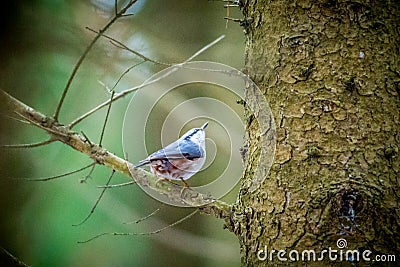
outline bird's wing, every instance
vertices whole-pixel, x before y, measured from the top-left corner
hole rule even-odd
[[[203,157],[204,153],[200,146],[199,146],[192,142],[186,142],[175,142],[158,151],[155,152],[145,159],[150,161],[160,159],[179,159],[186,158],[190,159],[195,158],[199,158]]]
[[[149,158],[146,158],[146,159],[139,161],[139,163],[133,167],[135,167],[135,168],[143,166],[149,164],[150,162]]]

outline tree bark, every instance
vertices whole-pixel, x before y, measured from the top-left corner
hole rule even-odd
[[[399,109],[400,65],[399,29],[400,7],[395,1],[338,1],[334,0],[306,1],[263,1],[251,0],[243,2],[244,19],[242,23],[246,36],[246,55],[245,70],[261,89],[270,103],[277,127],[277,147],[274,163],[268,176],[260,188],[252,193],[241,187],[238,202],[233,206],[232,229],[240,239],[242,266],[289,264],[278,260],[276,251],[271,262],[269,255],[264,262],[257,257],[258,252],[263,249],[292,251],[314,250],[318,253],[329,247],[337,250],[337,239],[344,238],[347,242],[346,249],[371,250],[374,254],[400,254],[400,211],[399,207],[400,191],[399,173],[400,159],[398,154],[400,137]],[[248,133],[245,141],[248,145],[243,185],[250,180],[258,161],[257,122],[249,112],[246,116]],[[310,265],[320,266],[321,262],[308,261]],[[325,256],[326,264],[335,264]]]

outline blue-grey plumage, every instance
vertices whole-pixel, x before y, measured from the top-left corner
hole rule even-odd
[[[178,180],[185,180],[189,178],[199,171],[204,164],[206,155],[205,144],[205,129],[209,123],[207,122],[200,128],[194,128],[185,133],[183,136],[176,141],[168,145],[162,149],[153,153],[145,159],[140,161],[136,168],[145,165],[150,165],[151,172],[159,176],[167,179]]]

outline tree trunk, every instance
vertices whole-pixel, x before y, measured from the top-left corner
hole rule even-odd
[[[303,250],[315,250],[317,259],[323,249],[342,249],[337,242],[341,237],[348,242],[343,251],[357,249],[361,252],[367,250],[372,251],[371,260],[378,254],[394,255],[400,253],[399,165],[400,159],[398,154],[400,137],[399,108],[400,60],[399,31],[400,5],[394,1],[370,1],[362,2],[329,0],[311,1],[261,1],[249,0],[244,4],[243,11],[245,18],[242,23],[246,36],[246,71],[260,88],[269,102],[275,119],[277,130],[277,146],[274,163],[266,180],[258,190],[250,192],[241,187],[238,201],[234,207],[233,230],[240,239],[242,266],[255,266],[290,262],[289,251],[296,250],[301,254]],[[257,122],[247,115],[248,134],[245,141],[248,145],[243,186],[249,181],[258,161]],[[271,250],[285,250],[286,262],[279,261],[277,252],[270,255]],[[323,259],[328,264],[334,264],[326,254]],[[314,262],[310,260],[308,264],[321,266],[321,262]]]

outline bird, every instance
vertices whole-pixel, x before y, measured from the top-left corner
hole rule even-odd
[[[186,181],[200,170],[204,164],[206,156],[205,141],[205,129],[209,123],[207,121],[201,128],[194,128],[188,131],[180,138],[174,142],[155,152],[139,162],[135,167],[150,166],[150,171],[162,180],[169,180],[167,181],[175,180],[182,181],[186,187],[190,187]]]

